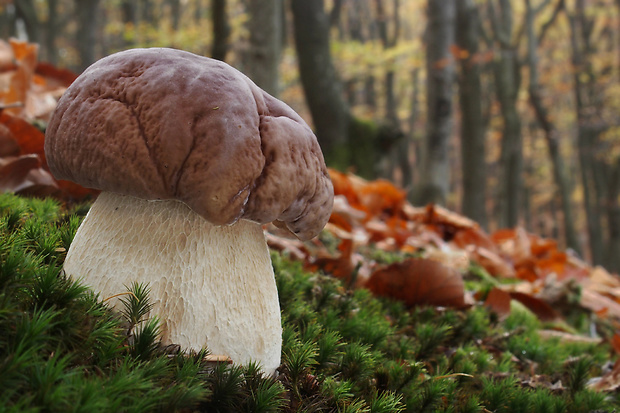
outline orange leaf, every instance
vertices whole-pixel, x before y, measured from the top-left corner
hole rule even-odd
[[[9,156],[15,156],[19,154],[20,148],[13,136],[13,135],[8,127],[0,123],[0,157]]]
[[[369,212],[370,216],[377,216],[383,213],[386,213],[392,216],[401,210],[402,206],[406,199],[406,192],[398,188],[388,181],[380,179],[375,181],[370,182],[360,188],[358,195],[360,202],[365,208]]]
[[[67,69],[61,69],[54,66],[48,63],[44,62],[40,62],[36,64],[35,73],[44,78],[48,86],[57,87],[59,86],[66,87],[70,86],[73,81],[77,78],[78,75]]]
[[[38,129],[21,117],[11,115],[5,110],[0,113],[0,124],[6,126],[10,131],[14,140],[16,141],[20,148],[20,154],[35,154],[39,156],[44,165],[46,165],[45,161],[44,146],[44,134]]]
[[[452,241],[457,247],[464,249],[470,246],[483,247],[490,251],[496,252],[497,249],[495,244],[492,240],[489,235],[485,233],[482,229],[474,227],[465,228],[455,233],[454,237]]]
[[[611,345],[613,349],[616,354],[620,354],[620,334],[616,331],[612,337],[610,341]]]
[[[538,316],[541,321],[553,321],[558,319],[558,315],[556,312],[549,304],[542,300],[529,294],[518,292],[511,292],[510,294],[512,298],[518,301],[528,308],[531,311]]]
[[[600,380],[589,385],[591,387],[598,391],[616,391],[620,386],[620,360],[617,360],[613,366],[612,370],[603,375]]]
[[[510,306],[511,298],[510,293],[496,287],[493,287],[487,296],[485,300],[484,305],[492,310],[493,312],[497,313],[500,318],[504,318],[510,314]]]
[[[498,254],[485,248],[479,247],[474,250],[471,254],[472,258],[488,272],[492,275],[497,277],[508,278],[514,277],[515,273],[514,267],[507,262]]]
[[[357,193],[347,175],[334,169],[330,169],[328,170],[334,189],[334,196],[343,195],[347,200],[350,205],[357,208],[361,206],[358,197]]]
[[[390,297],[402,301],[408,306],[425,305],[461,307],[465,306],[464,291],[464,283],[459,272],[436,261],[425,259],[409,259],[402,262],[393,264],[373,272],[365,286],[376,295]]]
[[[40,168],[41,163],[37,155],[31,154],[29,155],[23,155],[19,157],[5,158],[0,159],[0,192],[12,192],[16,193],[40,196],[46,196],[51,194],[58,189],[52,176],[47,172]]]

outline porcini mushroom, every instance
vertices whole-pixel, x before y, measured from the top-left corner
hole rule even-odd
[[[149,283],[154,306],[152,312],[162,320],[163,340],[190,349],[208,348],[213,354],[229,356],[235,363],[259,362],[266,372],[273,373],[280,363],[281,327],[279,304],[272,266],[261,224],[272,222],[286,228],[304,241],[317,235],[329,219],[334,193],[318,142],[308,125],[287,105],[258,88],[249,78],[225,63],[179,50],[157,48],[129,50],[111,55],[93,64],[71,85],[59,101],[46,131],[45,154],[53,176],[102,190],[79,229],[68,252],[63,268],[69,276],[80,278],[104,298],[123,292],[132,282]]]

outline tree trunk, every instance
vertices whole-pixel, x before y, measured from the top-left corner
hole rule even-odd
[[[282,23],[281,16],[282,0],[249,0],[247,5],[249,15],[248,28],[250,35],[250,46],[246,56],[245,73],[259,86],[276,97],[279,93],[279,71]]]
[[[96,61],[96,57],[95,50],[98,9],[99,0],[75,0],[78,25],[77,34],[77,47],[80,58],[80,70],[83,70]]]
[[[567,247],[579,252],[581,251],[575,225],[571,200],[571,193],[564,163],[560,150],[560,136],[555,126],[551,121],[540,93],[541,87],[539,83],[537,50],[538,46],[538,40],[534,32],[535,13],[529,0],[526,0],[526,26],[528,58],[528,63],[530,78],[529,90],[530,102],[534,110],[537,119],[544,133],[551,161],[556,188],[560,199],[563,216],[563,224]]]
[[[479,27],[480,23],[478,15],[477,7],[472,0],[459,0],[457,4],[457,45],[460,51],[464,52],[465,57],[460,60],[460,75],[458,79],[460,108],[462,113],[461,128],[461,146],[463,185],[462,213],[478,222],[483,228],[487,228],[486,195],[486,181],[487,177],[485,152],[485,130],[482,109],[482,98],[481,71],[480,62],[478,58],[478,47],[480,39]]]
[[[213,34],[212,57],[218,60],[225,61],[229,46],[230,27],[228,22],[226,10],[226,0],[212,0],[211,7],[213,30]]]
[[[377,13],[377,22],[379,37],[381,41],[383,48],[387,50],[396,46],[400,30],[400,25],[398,16],[399,4],[399,0],[395,0],[393,5],[394,9],[391,17],[393,28],[391,37],[389,34],[388,21],[390,17],[387,16],[383,6],[383,0],[375,0],[375,4]],[[397,106],[395,91],[395,74],[394,70],[390,68],[386,72],[384,80],[385,94],[385,117],[387,121],[395,125],[398,125]]]
[[[58,0],[47,0],[48,10],[48,16],[46,24],[46,34],[44,43],[45,51],[44,59],[53,65],[57,65],[57,57],[56,38],[58,23]]]
[[[148,24],[156,27],[159,21],[159,16],[156,12],[157,8],[152,2],[151,0],[139,0],[139,11],[140,21]]]
[[[335,70],[329,48],[329,19],[324,10],[324,0],[292,0],[295,42],[299,65],[300,78],[312,117],[316,133],[327,163],[331,166],[344,170],[352,166],[358,174],[366,178],[374,178],[377,172],[376,167],[378,162],[402,136],[400,130],[388,124],[378,124],[353,117],[343,95],[343,86]]]
[[[344,101],[342,85],[337,76],[331,57],[328,38],[329,20],[325,13],[323,0],[291,0],[293,14],[295,43],[298,57],[301,82],[304,89],[307,102],[311,112],[318,140],[323,150],[327,163],[339,168],[347,168],[352,161],[347,145],[349,129],[349,125],[351,118],[348,107]]]
[[[38,43],[40,38],[39,21],[37,17],[36,8],[33,0],[15,0],[14,4],[16,12],[16,17],[24,22],[26,31],[28,37],[28,41],[34,43]]]
[[[498,200],[499,212],[498,222],[500,227],[513,227],[518,225],[522,193],[523,155],[521,128],[521,124],[516,104],[521,81],[520,76],[520,64],[518,59],[516,46],[512,45],[513,13],[510,0],[499,0],[500,8],[499,17],[492,11],[492,21],[495,38],[499,44],[499,48],[494,66],[496,91],[503,120],[504,121],[500,162],[502,166],[500,195]],[[493,11],[492,1],[488,1]]]
[[[578,149],[587,225],[591,259],[594,264],[602,264],[604,257],[604,243],[601,219],[603,214],[599,204],[595,153],[598,136],[601,131],[600,125],[598,125],[596,109],[591,101],[594,96],[590,82],[583,82],[583,78],[590,79],[593,75],[591,64],[591,55],[592,50],[590,39],[592,24],[585,16],[585,6],[582,0],[577,0],[575,14],[569,18],[574,76],[574,89],[576,105],[577,121]]]
[[[173,31],[178,31],[180,24],[182,9],[181,0],[168,0],[170,5],[170,11]]]
[[[427,124],[425,153],[421,174],[421,189],[418,195],[419,202],[424,203],[432,202],[445,203],[450,187],[450,163],[449,154],[450,140],[453,129],[453,105],[452,101],[454,76],[454,64],[450,48],[454,41],[456,6],[456,0],[428,0],[428,20],[426,58],[427,82]]]

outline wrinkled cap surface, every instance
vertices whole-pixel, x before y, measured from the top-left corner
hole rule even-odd
[[[223,62],[173,49],[155,48],[129,50],[111,55],[93,64],[72,84],[59,101],[46,132],[45,151],[50,170],[56,178],[72,181],[87,187],[153,200],[180,200],[205,219],[216,225],[231,224],[242,218],[264,224],[278,220],[301,239],[309,239],[317,235],[330,217],[333,199],[333,188],[316,138],[307,124],[287,105],[266,93],[240,72]]]

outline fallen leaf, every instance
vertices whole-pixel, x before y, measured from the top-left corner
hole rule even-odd
[[[24,195],[45,196],[49,195],[57,191],[58,187],[55,181],[51,175],[41,168],[41,162],[39,158],[36,154],[30,154],[17,157],[12,157],[0,158],[0,192],[11,192]]]
[[[600,338],[590,337],[585,336],[561,331],[546,329],[538,330],[538,334],[541,338],[546,339],[559,339],[563,342],[568,342],[581,343],[594,344],[601,343],[602,340]]]
[[[494,312],[502,319],[508,316],[511,310],[510,303],[512,299],[510,293],[507,292],[497,287],[493,287],[489,292],[484,302],[484,305]]]
[[[535,314],[537,315],[540,320],[545,322],[556,321],[559,317],[557,313],[549,304],[542,300],[532,295],[520,292],[514,291],[510,293],[511,298],[517,300]]]
[[[587,386],[598,391],[604,391],[608,392],[617,390],[620,386],[620,360],[615,362],[615,363],[612,369],[601,377],[600,380],[593,382]]]
[[[464,291],[464,285],[461,274],[455,270],[446,266],[439,262],[428,259],[422,259],[412,258],[399,263],[392,264],[373,273],[365,286],[376,295],[387,297],[402,301],[409,306],[423,305],[446,306],[459,308],[465,306]]]

